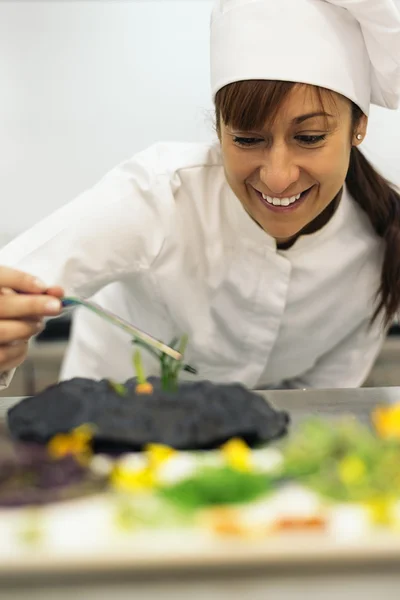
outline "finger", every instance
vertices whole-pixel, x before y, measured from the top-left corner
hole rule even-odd
[[[0,320],[0,344],[8,344],[11,342],[21,340],[26,340],[39,333],[45,328],[43,321],[6,320]]]
[[[62,287],[58,286],[54,286],[47,289],[46,288],[45,294],[61,298],[65,295],[64,289]],[[14,295],[18,293],[18,292],[10,288],[6,287],[0,287],[0,295]]]
[[[45,283],[31,275],[15,269],[3,266],[0,266],[0,287],[7,287],[21,292],[32,293],[43,293],[48,287]]]
[[[15,291],[10,288],[6,287],[1,287],[0,290],[0,295],[16,295],[18,292]]]
[[[28,344],[21,341],[16,344],[12,345],[4,345],[0,346],[0,371],[7,371],[12,369],[18,366],[25,360],[28,350]]]
[[[54,297],[43,295],[31,295],[20,294],[16,295],[12,295],[0,296],[0,319],[16,319],[20,318],[25,319],[29,317],[37,317],[54,316],[61,313],[62,308],[60,300]]]
[[[65,294],[64,290],[62,287],[58,286],[52,286],[54,287],[50,287],[46,290],[46,294],[60,298],[62,298]]]

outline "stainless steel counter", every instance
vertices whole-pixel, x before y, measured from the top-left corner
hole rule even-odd
[[[373,541],[340,544],[321,540],[321,536],[313,534],[297,534],[278,540],[271,538],[262,543],[235,539],[209,543],[199,549],[198,555],[193,547],[187,552],[169,547],[160,553],[160,561],[156,564],[146,563],[137,552],[123,551],[98,558],[91,557],[78,559],[67,568],[61,562],[45,565],[39,561],[25,570],[23,562],[6,572],[0,569],[0,598],[13,598],[17,600],[63,600],[81,598],[88,600],[123,600],[134,597],[149,600],[159,596],[167,600],[199,600],[207,596],[214,600],[262,600],[272,597],[276,600],[292,600],[375,599],[381,595],[387,600],[397,600],[400,596],[400,536],[378,536]],[[364,421],[368,420],[369,411],[378,403],[400,401],[400,388],[375,388],[371,389],[315,391],[270,391],[261,393],[278,408],[288,410],[291,414],[294,426],[308,415],[315,414],[335,419],[347,412]],[[0,400],[0,410],[2,414],[19,399],[5,398]]]
[[[289,411],[295,423],[313,413],[330,419],[334,419],[349,413],[364,422],[368,421],[371,410],[379,403],[389,403],[400,402],[400,387],[388,387],[384,388],[367,388],[336,390],[313,390],[277,391],[261,392],[261,394],[277,407]]]

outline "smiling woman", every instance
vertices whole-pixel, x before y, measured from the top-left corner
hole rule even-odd
[[[385,258],[381,276],[380,297],[373,319],[383,309],[387,326],[395,318],[400,302],[400,263],[397,258],[400,254],[400,197],[393,187],[369,164],[358,148],[366,136],[368,119],[357,105],[340,94],[318,87],[290,82],[254,80],[232,83],[217,92],[215,100],[217,129],[225,159],[225,168],[227,179],[248,213],[260,226],[277,240],[279,247],[287,249],[302,235],[313,233],[325,225],[333,215],[339,203],[344,180],[350,188],[353,198],[366,212],[376,233],[387,240]]]
[[[0,263],[15,266],[67,289],[69,294],[95,298],[99,304],[167,343],[173,338],[188,335],[186,360],[196,367],[201,378],[219,382],[238,381],[250,387],[341,387],[361,385],[375,360],[400,301],[400,197],[366,160],[358,148],[366,136],[371,103],[394,110],[400,100],[400,13],[392,0],[216,0],[211,22],[211,88],[215,103],[218,140],[212,144],[156,144],[117,167],[93,188],[0,252]],[[129,340],[88,313],[75,316],[72,338],[62,375],[125,380],[132,374]],[[6,370],[21,362],[7,353],[9,339],[1,337],[10,327],[0,298],[0,367]],[[14,312],[13,321],[28,321],[32,310],[27,304],[36,298],[27,294],[24,313]],[[144,369],[150,375],[159,375],[159,365],[146,355]],[[11,374],[3,373],[5,384]]]

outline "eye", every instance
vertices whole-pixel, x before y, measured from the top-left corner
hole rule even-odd
[[[326,134],[322,134],[324,135],[299,135],[295,138],[303,144],[308,145],[315,145],[322,142],[326,139]]]
[[[259,138],[252,138],[233,136],[233,141],[236,145],[244,147],[248,147],[252,146],[259,145],[263,140]]]

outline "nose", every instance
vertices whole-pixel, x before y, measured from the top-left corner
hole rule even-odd
[[[300,172],[300,168],[294,161],[289,150],[284,143],[270,149],[266,152],[264,160],[260,168],[260,180],[271,194],[282,195],[299,179]]]

